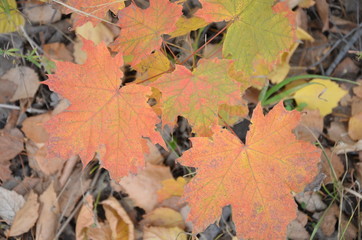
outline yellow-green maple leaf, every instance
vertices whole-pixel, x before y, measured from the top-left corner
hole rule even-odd
[[[223,48],[223,55],[236,60],[235,63],[236,69],[243,71],[247,74],[252,74],[257,60],[262,59],[270,66],[277,62],[279,54],[288,50],[291,45],[294,41],[294,18],[293,14],[287,7],[285,3],[279,3],[273,6],[275,0],[199,0],[202,4],[202,9],[197,12],[196,16],[203,18],[208,22],[231,21],[230,25],[228,28]]]

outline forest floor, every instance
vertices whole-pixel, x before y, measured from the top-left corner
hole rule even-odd
[[[177,157],[192,146],[189,140],[193,132],[186,119],[180,117],[176,128],[169,131],[174,143],[173,152],[155,146],[147,158],[157,166],[146,169],[136,177],[131,175],[122,181],[130,183],[134,193],[127,192],[127,188],[111,179],[107,170],[100,167],[97,157],[85,167],[77,155],[67,160],[46,158],[46,143],[49,136],[42,124],[49,120],[52,115],[65,109],[68,103],[42,83],[54,69],[54,63],[50,60],[81,62],[85,60],[80,36],[96,42],[104,41],[109,43],[118,35],[119,28],[107,23],[100,24],[94,29],[89,23],[78,29],[73,28],[71,14],[64,14],[56,3],[50,4],[38,1],[17,1],[17,6],[25,20],[25,26],[16,32],[0,34],[0,239],[77,239],[86,231],[92,239],[109,239],[115,228],[125,228],[124,236],[111,239],[172,239],[173,234],[180,229],[186,232],[176,239],[236,239],[235,227],[232,221],[232,207],[226,205],[220,212],[220,219],[202,232],[191,234],[192,225],[185,221],[189,209],[186,203],[178,204],[180,190],[172,197],[160,202],[157,193],[165,187],[165,180],[172,178],[177,179],[185,174],[185,169],[176,162]],[[314,182],[307,186],[304,192],[296,193],[295,200],[298,205],[298,217],[288,227],[287,234],[289,239],[362,239],[362,85],[336,81],[336,90],[329,89],[328,97],[320,93],[322,109],[330,107],[328,100],[337,101],[332,111],[324,114],[317,110],[303,109],[308,115],[302,115],[302,123],[308,127],[318,139],[325,151],[321,159],[320,171]],[[313,74],[347,79],[357,83],[362,83],[362,41],[362,0],[286,0],[296,14],[297,26],[313,37],[302,41],[286,63],[290,67],[288,76]],[[257,105],[260,89],[250,87],[244,96],[251,111]],[[244,141],[250,121],[244,120],[232,126],[237,135]],[[181,48],[168,49],[182,60],[185,37],[176,37],[171,43]],[[207,41],[225,26],[221,23],[208,26],[202,34]],[[313,142],[317,140],[307,131],[296,128],[295,133],[302,139]],[[207,49],[211,51],[219,46],[222,34],[210,43]],[[137,73],[125,67],[127,81],[133,81]],[[286,101],[286,105],[297,106],[298,92]],[[311,80],[303,79],[286,86],[283,90]],[[6,28],[6,22],[0,17],[0,29]],[[198,6],[196,1],[188,0],[190,6]],[[91,201],[96,201],[94,209]]]

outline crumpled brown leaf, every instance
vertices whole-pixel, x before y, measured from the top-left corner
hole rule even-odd
[[[112,235],[112,239],[123,240],[124,240],[134,239],[134,227],[132,222],[127,213],[122,207],[118,200],[113,197],[111,197],[106,200],[102,202],[103,207],[105,211],[106,218],[108,221],[111,229]]]
[[[119,183],[125,190],[129,195],[130,199],[134,200],[136,206],[143,208],[146,212],[150,212],[157,205],[158,201],[157,191],[162,188],[162,181],[169,179],[173,177],[170,171],[169,167],[149,164],[144,169],[140,170],[137,175],[130,175],[123,177]]]
[[[31,68],[29,67],[15,67],[17,68],[12,68],[3,75],[2,78],[3,79],[10,81],[17,85],[17,88],[14,94],[10,100],[15,101],[20,99],[33,98],[39,86],[39,81],[37,73]]]
[[[36,228],[36,240],[45,240],[54,239],[58,226],[58,222],[60,211],[57,198],[57,195],[54,188],[54,182],[52,182],[46,190],[42,194],[39,199],[41,204],[40,216],[39,217]]]
[[[29,231],[34,225],[38,218],[39,214],[38,210],[40,205],[38,201],[38,195],[32,191],[29,194],[27,199],[25,203],[21,209],[16,213],[14,220],[9,232],[9,236],[17,236]]]

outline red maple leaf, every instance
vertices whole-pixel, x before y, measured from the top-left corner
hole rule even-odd
[[[49,79],[45,82],[49,87],[60,94],[71,102],[71,106],[64,112],[57,115],[47,122],[46,127],[50,135],[48,145],[49,155],[67,158],[73,154],[79,154],[85,166],[93,158],[96,151],[104,155],[101,159],[104,167],[110,171],[112,178],[117,179],[131,172],[136,172],[137,167],[144,165],[143,155],[145,148],[143,137],[148,137],[155,142],[162,143],[162,138],[155,130],[155,126],[160,120],[147,103],[147,95],[151,94],[151,88],[133,84],[120,88],[122,73],[119,67],[123,65],[122,55],[118,54],[115,58],[111,57],[104,42],[95,47],[91,41],[85,41],[84,48],[88,55],[87,61],[82,65],[75,64],[68,62],[56,62],[57,68],[56,74],[49,75]]]
[[[196,177],[187,185],[185,196],[191,207],[189,219],[193,222],[195,231],[199,231],[217,219],[223,206],[231,204],[233,212],[233,218],[239,237],[247,239],[285,239],[287,226],[296,216],[296,206],[291,192],[300,192],[306,184],[311,181],[317,172],[317,165],[320,155],[320,150],[309,143],[297,140],[292,132],[300,120],[300,113],[296,111],[287,112],[280,102],[268,115],[264,116],[260,105],[255,109],[251,120],[252,124],[244,144],[235,136],[225,129],[214,128],[213,141],[208,138],[191,138],[193,147],[185,153],[179,160],[184,165],[196,167],[197,171]]]

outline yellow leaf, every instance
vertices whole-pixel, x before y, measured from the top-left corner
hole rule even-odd
[[[154,53],[148,56],[141,60],[142,61],[133,68],[138,71],[137,72],[137,78],[136,82],[139,82],[148,79],[150,80],[145,83],[154,81],[160,77],[162,72],[163,73],[170,69],[170,62],[166,56],[162,53],[159,51],[155,51]]]
[[[25,22],[23,17],[17,9],[16,1],[14,0],[5,0],[0,2],[0,33],[7,33],[17,31],[18,27],[24,25],[24,21]]]
[[[340,88],[336,83],[329,80],[315,79],[309,82],[312,83],[316,83],[303,88],[295,93],[294,97],[298,105],[302,103],[307,103],[307,108],[312,109],[318,109],[323,117],[324,116],[332,112],[332,109],[337,106],[339,100],[348,92]]]
[[[160,202],[173,196],[182,196],[182,195],[184,191],[184,187],[187,183],[185,179],[186,178],[178,177],[177,180],[176,180],[172,178],[162,181],[162,188],[157,192],[158,196],[158,201]]]
[[[197,17],[185,18],[187,17],[182,16],[176,23],[176,30],[169,34],[171,37],[172,38],[179,36],[185,35],[191,31],[196,30],[200,28],[204,27],[208,24],[204,19]]]

